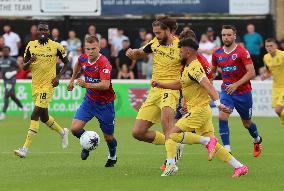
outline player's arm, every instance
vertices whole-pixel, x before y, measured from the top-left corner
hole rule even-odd
[[[59,82],[59,80],[61,77],[66,71],[68,67],[69,61],[68,57],[65,51],[65,50],[62,45],[60,45],[57,50],[57,55],[61,60],[64,65],[58,75],[52,80],[52,84],[54,88],[55,87],[58,86]]]
[[[265,66],[264,68],[263,66],[263,72],[260,76],[260,78],[262,81],[267,79],[271,77],[271,74],[267,65],[265,59],[263,59]]]
[[[217,63],[215,54],[213,52],[212,57],[211,69],[213,76],[213,80],[216,76],[218,67],[218,63]]]
[[[36,61],[36,56],[31,54],[30,52],[30,48],[29,44],[28,44],[25,51],[24,56],[24,63],[23,70],[27,71],[32,63],[35,61]]]
[[[67,87],[68,92],[69,91],[72,91],[74,87],[74,81],[80,72],[81,70],[81,68],[78,61],[77,61],[73,69],[73,73],[69,83]]]
[[[181,81],[177,81],[169,83],[165,83],[157,81],[152,81],[151,84],[152,87],[156,87],[165,89],[180,90],[182,87],[181,83],[179,82]]]
[[[82,79],[77,79],[77,80],[76,84],[84,88],[89,89],[104,90],[108,90],[110,85],[110,80],[102,80],[98,83],[87,83]]]
[[[206,76],[203,76],[201,79],[200,83],[199,81],[200,86],[202,86],[207,92],[210,97],[214,102],[214,103],[216,106],[217,107],[222,111],[226,113],[230,113],[232,112],[230,108],[228,108],[222,104],[221,103],[220,101],[219,94],[210,81]]]
[[[18,65],[16,60],[14,58],[12,61],[13,68],[15,68],[15,70],[8,72],[5,73],[5,77],[8,79],[10,79],[14,77],[20,69]]]
[[[145,57],[149,54],[153,52],[152,48],[151,47],[153,43],[151,40],[150,42],[143,47],[142,47],[138,49],[133,49],[129,48],[126,53],[126,57],[127,55],[130,59],[134,60],[138,60],[137,59]]]

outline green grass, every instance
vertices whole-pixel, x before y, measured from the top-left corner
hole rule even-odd
[[[77,139],[70,135],[70,145],[68,149],[62,150],[60,144],[60,138],[56,133],[41,125],[39,134],[35,137],[27,158],[21,159],[14,156],[12,151],[22,145],[29,125],[29,121],[24,121],[19,117],[8,116],[7,120],[0,122],[0,191],[78,191],[96,190],[118,191],[139,190],[152,191],[161,190],[165,191],[186,190],[196,191],[227,190],[232,191],[239,190],[282,190],[284,186],[284,162],[283,141],[284,127],[279,124],[278,118],[258,118],[254,119],[264,140],[263,145],[264,150],[259,158],[253,158],[252,153],[252,143],[248,132],[242,126],[239,118],[231,118],[230,122],[231,138],[231,144],[236,158],[249,166],[249,175],[236,179],[231,178],[232,170],[228,165],[215,159],[211,162],[207,161],[206,150],[199,145],[186,146],[182,160],[178,163],[179,171],[174,177],[160,177],[161,172],[158,168],[165,158],[165,150],[163,146],[156,146],[134,140],[131,136],[131,129],[135,118],[116,118],[116,135],[118,142],[118,165],[114,168],[104,168],[107,152],[107,146],[103,141],[85,162],[80,159],[80,146]],[[63,127],[70,127],[71,117],[54,117]],[[94,129],[102,135],[95,120],[88,125],[87,129]],[[217,120],[213,119],[216,128]]]

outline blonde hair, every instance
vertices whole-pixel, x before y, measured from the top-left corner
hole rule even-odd
[[[95,43],[95,42],[99,43],[99,42],[98,38],[94,35],[87,35],[85,38],[85,42],[88,43]]]

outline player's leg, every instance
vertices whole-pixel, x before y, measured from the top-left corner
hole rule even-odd
[[[6,117],[7,107],[8,109],[9,103],[9,98],[10,96],[9,91],[8,93],[5,89],[4,99],[4,103],[3,107],[2,112],[0,115],[0,120],[4,120]]]
[[[283,109],[284,107],[282,106],[277,105],[274,109],[276,113],[279,117],[281,121],[282,124],[284,124],[284,110]]]
[[[262,139],[258,132],[258,130],[256,124],[252,122],[251,118],[252,116],[252,96],[251,92],[248,92],[248,93],[238,96],[234,96],[233,98],[235,107],[240,116],[242,120],[243,125],[248,131],[253,140],[254,145],[253,152],[254,157],[258,157],[262,150],[261,145]]]
[[[42,108],[35,106],[32,113],[31,118],[30,126],[29,128],[25,142],[23,146],[17,150],[14,150],[14,153],[18,156],[22,158],[26,157],[27,152],[32,143],[33,137],[37,134],[39,127],[39,120],[42,110]]]
[[[40,116],[40,120],[47,126],[51,129],[55,131],[61,136],[62,140],[62,148],[67,148],[68,144],[68,136],[69,130],[66,128],[63,129],[54,119],[53,117],[48,114],[48,108],[42,108],[42,111]]]
[[[12,88],[10,92],[10,96],[11,98],[16,104],[23,112],[23,118],[26,119],[28,118],[28,113],[27,109],[23,106],[21,102],[16,96],[15,91],[15,87],[16,83],[15,81],[12,85]]]
[[[231,152],[230,139],[230,134],[228,122],[230,116],[231,115],[222,111],[220,111],[219,114],[219,134],[222,140],[222,142],[225,148],[230,152]],[[234,108],[234,105],[231,96],[226,93],[225,91],[221,91],[220,97],[221,103],[232,109]]]
[[[273,106],[276,113],[279,117],[282,124],[284,125],[284,109],[283,111],[284,105],[284,89],[276,89],[278,90],[273,89],[273,94],[277,94],[277,95],[273,97],[275,97],[272,101]]]

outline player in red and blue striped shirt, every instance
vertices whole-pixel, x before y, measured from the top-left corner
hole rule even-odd
[[[261,145],[262,139],[259,135],[256,125],[251,121],[252,111],[252,98],[251,89],[252,91],[250,80],[255,77],[255,72],[253,64],[248,51],[244,48],[239,45],[237,45],[235,41],[236,37],[236,27],[229,25],[224,25],[222,28],[222,39],[224,46],[218,49],[213,53],[212,58],[212,67],[213,72],[216,71],[217,67],[221,68],[222,73],[221,73],[223,82],[221,88],[221,93],[220,98],[221,103],[229,107],[233,110],[235,107],[242,120],[244,127],[247,128],[250,134],[254,140],[254,148],[253,152],[255,157],[259,156],[262,150]],[[225,148],[230,152],[231,152],[229,137],[229,132],[228,121],[230,114],[220,111],[219,116],[219,132]]]

